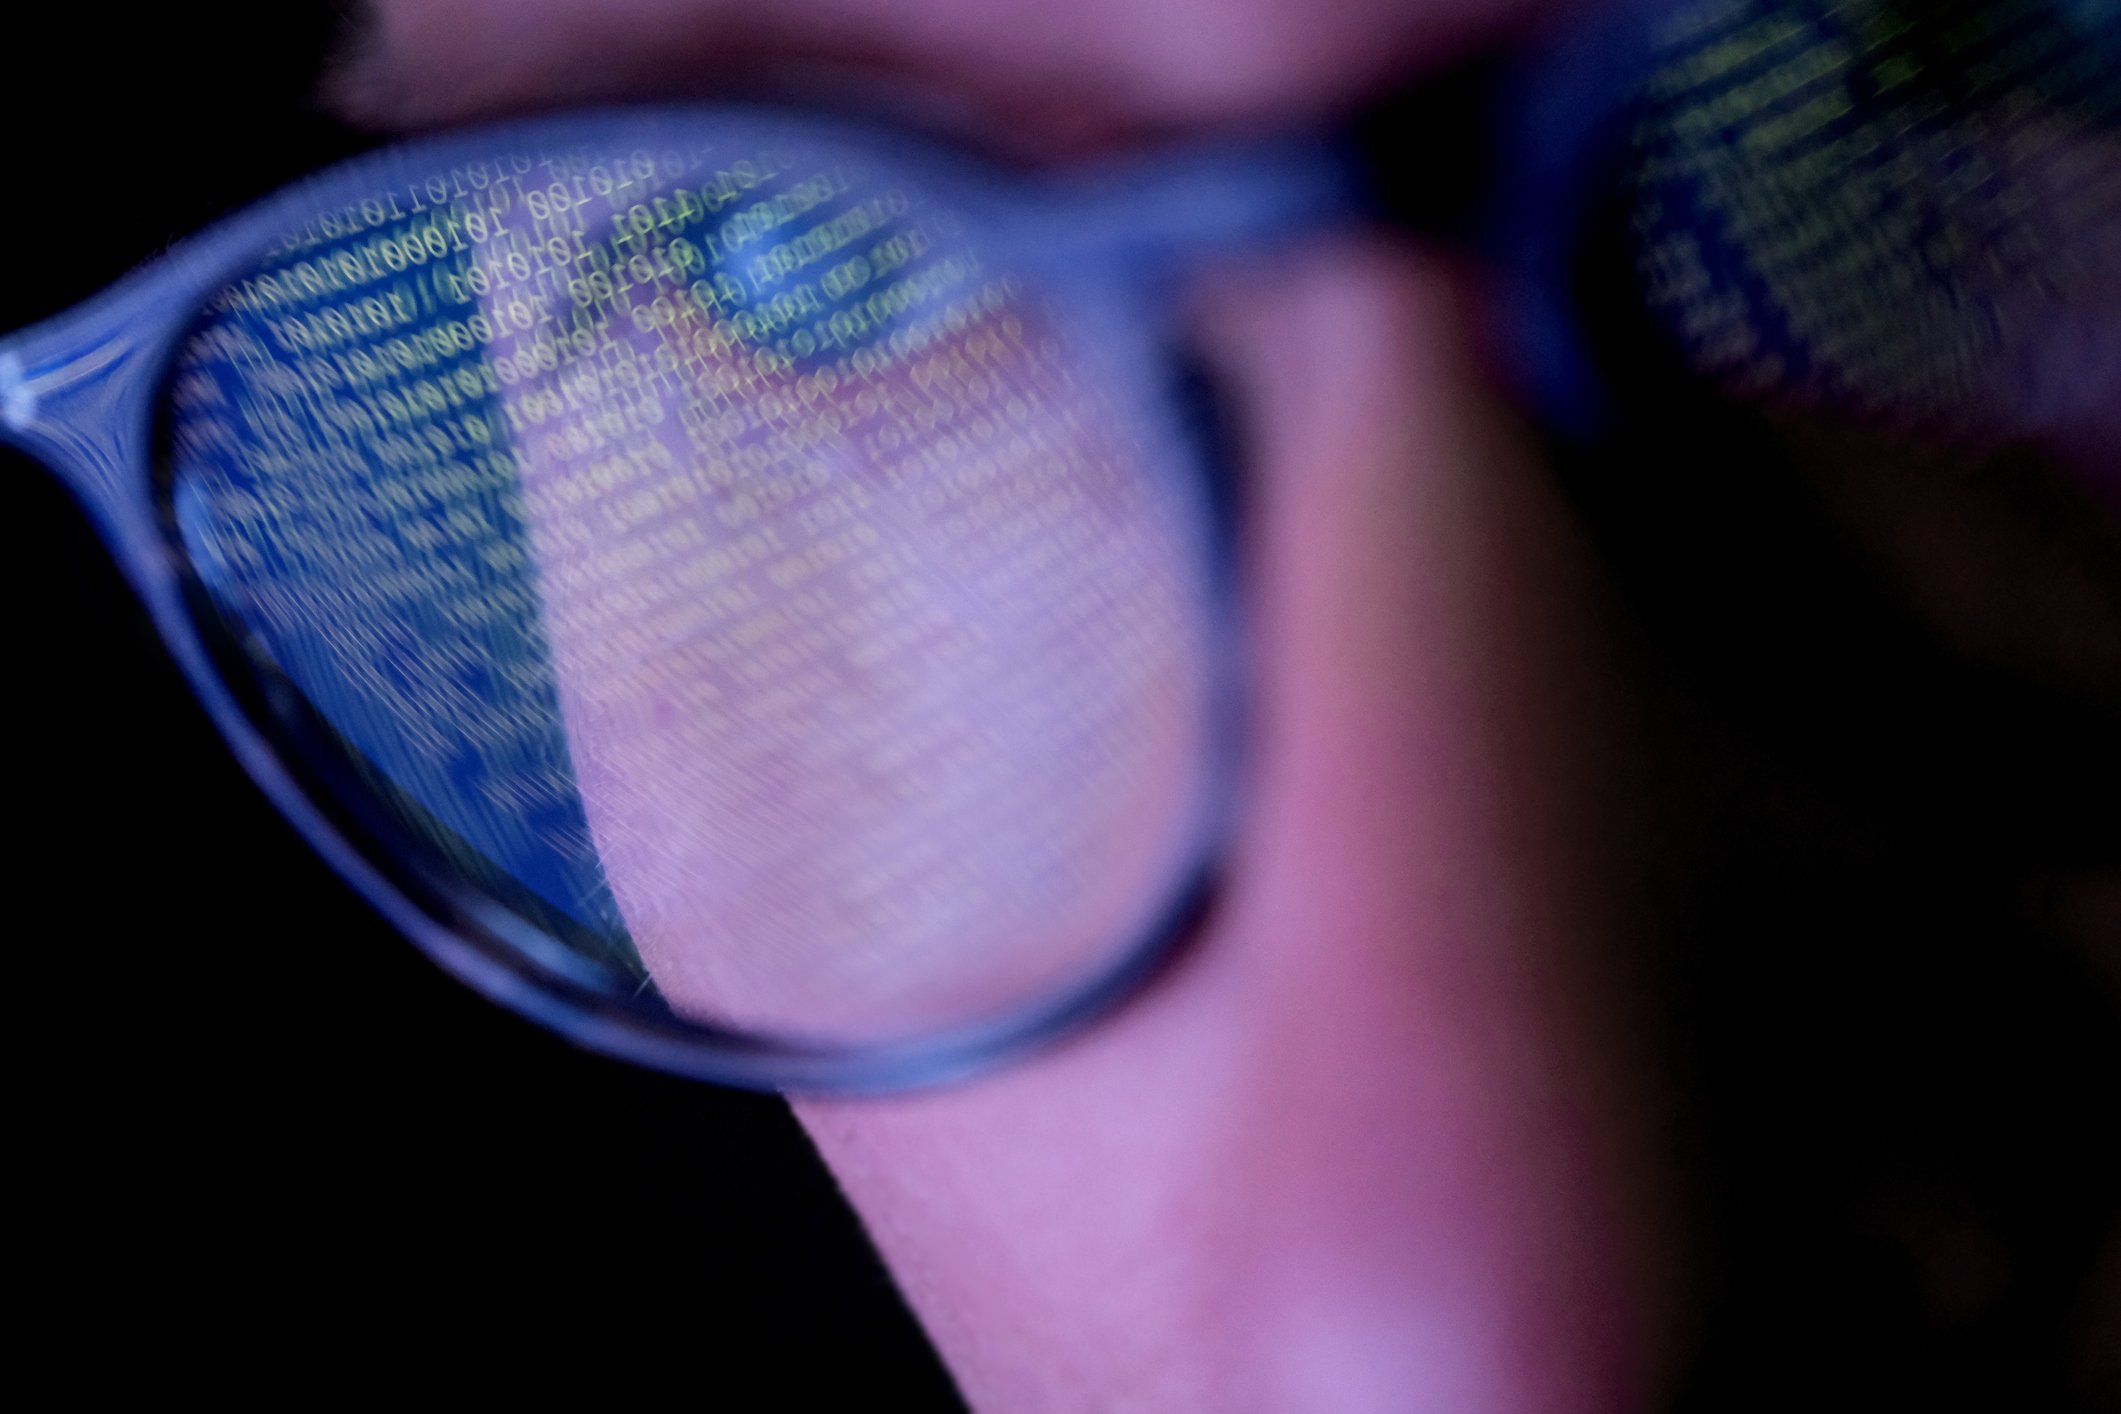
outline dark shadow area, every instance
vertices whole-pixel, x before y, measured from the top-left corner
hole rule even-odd
[[[485,1003],[440,973],[343,886],[262,800],[215,736],[77,507],[40,468],[0,453],[11,491],[10,548],[0,563],[13,633],[6,712],[15,790],[13,955],[15,1218],[8,1286],[30,1377],[68,1389],[183,1386],[288,1390],[371,1381],[402,1389],[595,1383],[615,1403],[641,1402],[674,1386],[708,1405],[797,1407],[960,1408],[954,1389],[781,1101],[688,1084],[593,1058]],[[0,330],[56,313],[245,202],[366,144],[315,112],[309,98],[333,20],[321,4],[122,15],[53,9],[8,59],[0,127],[34,137],[0,221]]]

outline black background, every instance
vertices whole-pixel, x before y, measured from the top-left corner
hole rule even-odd
[[[302,846],[231,761],[69,495],[32,463],[0,451],[7,498],[0,592],[7,632],[4,739],[11,793],[7,993],[18,1057],[8,1089],[10,1344],[32,1369],[73,1388],[139,1381],[236,1389],[377,1379],[410,1392],[443,1384],[595,1379],[615,1401],[675,1387],[702,1406],[953,1409],[955,1392],[782,1102],[681,1082],[590,1057],[481,1001],[426,962]],[[0,126],[18,155],[0,217],[0,331],[58,312],[242,203],[363,144],[318,114],[310,97],[331,21],[323,6],[111,12],[105,7],[41,8],[39,40],[1,61]]]

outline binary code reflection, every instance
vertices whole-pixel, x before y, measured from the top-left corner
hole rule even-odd
[[[171,506],[202,583],[268,674],[299,692],[409,840],[603,967],[704,1018],[832,1039],[878,1038],[983,1017],[1081,979],[1145,928],[1193,841],[1209,710],[1202,529],[1191,492],[1146,450],[1133,416],[1018,272],[993,266],[959,216],[876,171],[798,146],[775,152],[700,142],[680,150],[507,152],[322,213],[216,298],[174,362],[167,396]]]
[[[1751,0],[1675,4],[1662,28],[1634,142],[1631,224],[1645,296],[1692,364],[1734,394],[1778,407],[1848,413],[1941,442],[1985,444],[2038,435],[2062,440],[2111,416],[2111,354],[2105,353],[2121,264],[2121,11],[2040,0],[1967,0],[1931,6],[1872,0],[1823,7]],[[2087,461],[2110,476],[2111,452],[2103,443]]]

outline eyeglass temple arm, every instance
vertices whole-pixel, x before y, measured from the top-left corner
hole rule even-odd
[[[185,291],[171,287],[183,283],[181,266],[149,266],[88,303],[0,341],[0,442],[10,443],[45,463],[80,495],[107,513],[137,485],[150,383],[138,370],[155,360],[188,304]]]

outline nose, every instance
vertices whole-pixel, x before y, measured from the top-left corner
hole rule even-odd
[[[1255,751],[1229,893],[1201,944],[1138,1005],[1052,1053],[960,1089],[880,1101],[799,1100],[796,1107],[976,1406],[1003,1409],[1614,1411],[1652,1403],[1665,1310],[1640,1083],[1604,974],[1629,914],[1615,862],[1625,853],[1625,733],[1593,576],[1551,490],[1482,402],[1449,278],[1401,251],[1340,247],[1247,275],[1210,306],[1206,337],[1247,408],[1249,593],[1256,636]]]
[[[1542,1412],[1635,1407],[1653,1377],[1655,1272],[1624,1047],[1601,1002],[1624,903],[1612,886],[1619,713],[1602,654],[1597,585],[1551,492],[1482,400],[1448,278],[1400,251],[1340,246],[1234,277],[1202,327],[1244,410],[1253,740],[1226,894],[1195,950],[1136,1004],[1071,1042],[973,1085],[885,1101],[798,1101],[801,1115],[976,1405],[993,1408]],[[523,374],[505,393],[573,770],[610,886],[657,987],[683,1009],[777,1029],[910,1025],[1011,1003],[1092,967],[1151,913],[1196,827],[1210,669],[1197,535],[1084,363],[1023,298],[972,311],[931,341],[872,342],[863,375],[826,388],[815,366],[759,358],[758,326],[707,300],[585,334],[621,347],[545,371],[528,325],[496,348],[496,366]],[[598,369],[644,369],[639,392],[615,393]]]

